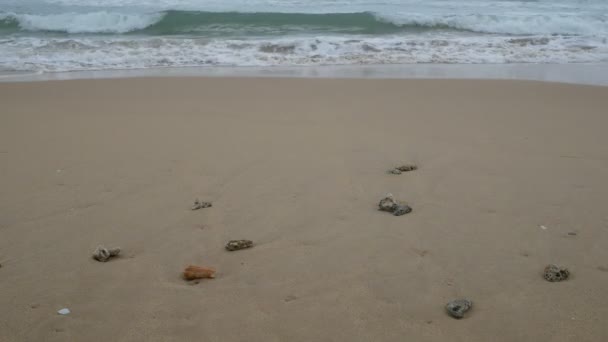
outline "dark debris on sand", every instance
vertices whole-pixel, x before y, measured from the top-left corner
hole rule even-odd
[[[253,247],[253,242],[250,240],[231,240],[225,246],[226,250],[230,251],[234,251]]]
[[[199,199],[196,199],[191,209],[194,210],[198,210],[204,208],[212,207],[212,203],[210,202],[199,201]]]

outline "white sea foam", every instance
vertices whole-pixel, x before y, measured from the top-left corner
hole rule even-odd
[[[585,40],[575,37],[535,37],[517,38],[500,36],[490,37],[401,37],[312,37],[262,39],[220,39],[214,40],[190,38],[145,38],[137,39],[108,37],[74,38],[24,38],[13,40],[0,41],[3,51],[0,55],[0,68],[27,71],[53,71],[197,66],[293,66],[300,65],[434,63],[554,63],[608,62],[608,44],[600,39]]]

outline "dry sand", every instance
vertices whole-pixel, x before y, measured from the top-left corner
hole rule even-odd
[[[566,341],[607,341],[608,335],[608,88],[507,81],[335,80],[158,78],[0,84],[0,341]],[[376,210],[377,202],[387,191],[410,203],[415,211],[399,218]],[[217,268],[217,278],[193,284],[180,279],[180,271],[190,263]],[[443,309],[447,301],[463,296],[474,300],[474,307],[462,321],[450,318]],[[573,278],[561,283],[547,283],[540,274],[548,262],[568,266]],[[121,257],[104,264],[90,258],[98,244],[123,247]],[[229,253],[222,247],[230,239],[254,239],[256,247]],[[421,169],[397,176],[386,174],[387,168],[408,162],[417,163]],[[196,197],[213,202],[213,208],[188,210]],[[56,314],[64,306],[73,312],[66,317]]]

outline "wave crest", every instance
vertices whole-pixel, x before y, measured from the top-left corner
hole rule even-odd
[[[452,15],[426,15],[411,13],[396,13],[388,14],[364,12],[356,13],[292,13],[171,11],[141,14],[100,11],[87,13],[69,13],[42,15],[5,13],[0,13],[0,29],[8,29],[32,31],[49,31],[71,33],[109,33],[122,34],[135,31],[143,34],[170,35],[199,33],[203,35],[214,31],[217,35],[260,34],[264,35],[283,34],[296,30],[304,32],[312,30],[327,33],[380,34],[432,30],[453,30],[483,33],[526,35],[525,34],[600,35],[608,35],[608,15],[603,14],[591,15],[522,15],[512,14],[498,15],[474,14]]]
[[[164,13],[144,14],[130,14],[101,11],[100,12],[80,13],[67,13],[43,15],[25,14],[16,14],[12,13],[8,14],[0,15],[0,27],[10,28],[14,28],[15,25],[22,30],[29,31],[49,31],[71,33],[125,33],[134,31],[144,29],[162,20]]]

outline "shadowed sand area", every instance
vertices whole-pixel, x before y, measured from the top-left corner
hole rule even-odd
[[[146,78],[0,84],[0,341],[602,341],[608,339],[608,210],[608,88],[519,81]],[[399,218],[377,210],[377,201],[388,192],[408,202],[415,211]],[[217,268],[217,278],[194,284],[179,278],[184,267],[193,264]],[[475,304],[462,321],[451,318],[443,311],[447,301],[464,296]],[[569,267],[572,278],[560,283],[545,282],[541,271],[549,262]],[[98,264],[90,255],[99,244],[122,247],[121,257]],[[254,248],[228,253],[223,246],[232,239],[253,239]],[[399,175],[386,174],[387,169],[404,163],[416,163],[420,169]],[[194,198],[213,202],[213,207],[190,211]],[[66,306],[72,312],[65,317],[55,313]]]

